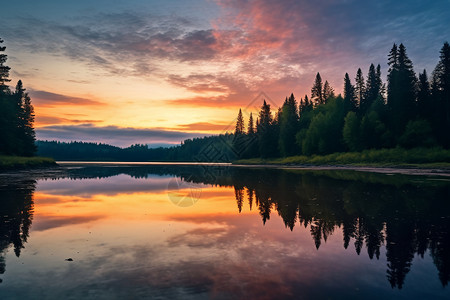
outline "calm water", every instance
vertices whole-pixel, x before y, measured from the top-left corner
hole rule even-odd
[[[406,298],[429,299],[450,298],[450,177],[442,177],[377,174],[353,171],[309,171],[197,166],[75,166],[42,174],[29,172],[0,174],[0,299],[129,299],[149,298],[164,299],[277,299]]]

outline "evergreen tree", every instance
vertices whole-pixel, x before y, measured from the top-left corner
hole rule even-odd
[[[381,100],[382,98],[384,103],[385,91],[385,87],[382,80],[381,75],[381,69],[380,64],[378,64],[376,70],[376,81],[379,91],[378,96],[381,97]]]
[[[368,77],[367,77],[365,94],[363,100],[360,104],[360,109],[362,114],[366,114],[369,110],[371,106],[373,103],[381,93],[381,78],[379,78],[375,70],[375,67],[372,63],[369,68]]]
[[[348,73],[346,73],[344,79],[344,100],[346,104],[350,106],[350,108],[352,111],[356,111],[357,105],[355,92],[355,88],[351,83]]]
[[[295,143],[295,136],[297,131],[298,125],[298,117],[297,104],[295,98],[292,93],[291,96],[285,100],[281,111],[279,123],[280,123],[279,146],[281,156],[289,156],[298,153],[297,146]]]
[[[419,116],[424,119],[431,119],[431,111],[430,111],[433,105],[431,102],[430,86],[426,70],[424,68],[423,73],[419,73],[418,90],[417,101]]]
[[[405,46],[402,44],[398,47],[394,44],[389,55],[389,65],[390,67],[388,77],[388,102],[387,102],[391,117],[391,127],[397,138],[402,134],[406,126],[407,122],[415,117],[416,91],[416,77],[413,68],[412,63],[407,55]]]
[[[21,154],[25,156],[33,156],[37,149],[35,142],[36,138],[35,137],[34,122],[35,118],[34,109],[33,105],[31,104],[31,100],[29,96],[22,87],[22,108],[21,112],[22,116],[20,119],[19,124],[20,131],[22,132],[22,142],[21,140],[22,149]],[[19,79],[18,85],[22,86],[22,83]],[[16,90],[17,93],[17,87]]]
[[[253,120],[252,113],[250,113],[248,125],[247,134],[254,134],[255,132],[254,124]]]
[[[4,41],[0,38],[0,93],[6,93],[9,91],[9,87],[5,83],[10,82],[9,75],[10,67],[6,66],[5,64],[7,60],[7,55],[3,53],[1,53],[5,51],[6,47],[1,45]]]
[[[450,46],[448,42],[445,42],[440,52],[440,59],[433,73],[433,79],[432,90],[433,96],[436,100],[436,111],[435,115],[436,119],[436,125],[435,127],[438,132],[440,143],[449,149],[450,145],[450,135],[449,131],[450,125]]]
[[[0,116],[0,153],[7,154],[13,154],[14,134],[14,125],[16,124],[14,107],[11,102],[11,97],[9,87],[5,84],[10,81],[9,79],[9,72],[10,68],[4,64],[7,62],[7,55],[3,53],[7,47],[0,46],[0,107],[1,111]],[[0,45],[4,42],[0,39]]]
[[[259,156],[258,145],[258,140],[256,134],[256,130],[254,124],[252,113],[250,113],[248,124],[246,139],[245,148],[242,156],[245,158],[250,158]]]
[[[358,105],[359,108],[361,104],[363,102],[364,102],[365,89],[365,85],[364,78],[362,72],[360,68],[358,68],[355,80],[355,92],[356,98]]]
[[[315,103],[320,104],[324,104],[323,90],[322,81],[321,77],[319,73],[317,73],[314,84],[311,90],[311,101],[315,101]]]
[[[260,155],[264,158],[277,156],[277,141],[276,137],[273,133],[274,130],[272,126],[273,120],[270,105],[264,100],[263,104],[259,113],[259,121],[257,129],[257,133],[259,145]]]
[[[245,141],[246,143],[244,128],[244,121],[241,109],[239,109],[239,112],[237,118],[234,135],[233,140],[233,150],[234,150],[237,157],[241,158],[242,154],[245,149]]]
[[[331,97],[335,97],[334,90],[330,85],[327,80],[326,80],[323,87],[323,97],[324,101],[326,101]]]
[[[244,121],[241,109],[240,109],[238,114],[235,129],[235,135],[239,135],[244,133]]]

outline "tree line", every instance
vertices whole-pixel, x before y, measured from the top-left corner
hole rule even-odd
[[[250,113],[247,129],[245,126],[242,111],[239,109],[233,140],[233,147],[240,158],[262,157],[262,158],[298,155],[328,154],[336,152],[357,151],[371,149],[401,147],[405,148],[438,146],[446,148],[450,148],[450,46],[446,41],[440,51],[440,59],[429,80],[426,69],[417,77],[411,61],[407,55],[405,46],[394,44],[388,56],[387,86],[382,80],[380,65],[371,64],[366,78],[359,67],[353,84],[347,72],[344,77],[343,95],[335,95],[334,90],[327,81],[323,82],[320,73],[317,73],[310,96],[306,95],[298,102],[293,94],[286,98],[281,108],[274,112],[265,99],[256,119]]]
[[[3,53],[7,47],[1,46],[4,40],[0,39],[0,106],[1,110],[0,117],[0,154],[8,155],[27,156],[33,156],[36,151],[35,140],[35,133],[33,125],[35,116],[33,107],[29,96],[20,79],[17,83],[14,91],[11,90],[7,83],[10,82],[9,75],[10,68],[5,64],[7,60],[7,55]]]

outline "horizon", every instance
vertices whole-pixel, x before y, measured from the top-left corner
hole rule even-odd
[[[223,133],[232,128],[239,108],[247,108],[246,113],[257,112],[264,96],[274,106],[280,107],[286,97],[293,93],[298,101],[310,92],[317,72],[332,85],[337,94],[342,92],[344,74],[348,73],[353,83],[358,67],[366,77],[370,63],[381,64],[382,80],[386,83],[387,55],[393,43],[405,45],[417,73],[425,69],[430,75],[439,60],[439,51],[448,37],[445,30],[450,24],[450,7],[445,0],[425,4],[419,1],[360,3],[353,1],[321,1],[321,5],[291,1],[279,3],[267,0],[243,2],[239,1],[196,1],[188,3],[181,1],[134,1],[110,4],[106,1],[67,3],[52,1],[18,1],[5,4],[0,14],[1,35],[8,57],[7,65],[11,67],[10,79],[12,87],[20,78],[29,93],[36,111],[36,133],[39,140],[99,142],[124,147],[135,144],[162,145],[176,145],[187,139]]]

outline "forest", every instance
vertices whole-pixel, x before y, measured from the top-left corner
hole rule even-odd
[[[445,42],[440,52],[440,59],[429,80],[426,70],[416,75],[411,61],[407,55],[405,46],[394,44],[388,56],[388,65],[387,84],[383,83],[380,65],[371,64],[366,79],[362,73],[361,68],[357,70],[354,85],[346,72],[344,79],[343,96],[334,94],[334,90],[327,81],[323,82],[318,72],[311,91],[310,99],[306,94],[298,103],[293,94],[286,98],[281,108],[272,113],[270,105],[264,101],[255,123],[251,114],[246,129],[241,109],[238,114],[233,141],[233,147],[241,158],[260,157],[264,158],[283,157],[298,155],[323,155],[338,152],[357,152],[367,149],[386,149],[398,147],[409,149],[417,147],[442,147],[448,149],[450,145],[450,46]]]
[[[343,94],[336,95],[330,84],[317,73],[310,96],[306,95],[298,101],[292,93],[276,111],[265,100],[256,118],[250,112],[247,124],[240,108],[234,132],[185,140],[179,146],[150,149],[147,145],[139,144],[124,148],[98,143],[45,141],[35,143],[34,112],[29,96],[19,79],[14,92],[7,85],[10,68],[5,65],[7,57],[3,52],[6,47],[0,47],[0,106],[3,112],[0,116],[0,155],[33,156],[37,150],[38,155],[52,157],[59,160],[189,161],[227,162],[249,158],[276,158],[303,155],[307,156],[351,152],[359,152],[369,149],[406,149],[417,148],[450,149],[450,46],[447,41],[440,50],[439,61],[429,78],[425,69],[417,76],[403,44],[393,46],[389,53],[387,83],[383,83],[380,65],[371,64],[367,76],[358,68],[353,84],[349,74],[345,74],[343,82]]]
[[[35,137],[35,133],[33,125],[34,121],[34,109],[31,103],[31,99],[25,89],[21,80],[18,81],[13,92],[7,84],[10,81],[9,76],[10,67],[6,66],[7,55],[3,53],[7,47],[1,46],[4,40],[0,39],[0,106],[1,110],[0,119],[0,155],[28,156],[32,156],[36,153]]]
[[[125,149],[103,144],[77,142],[65,143],[54,141],[38,141],[38,154],[59,159],[89,160],[198,161],[226,162],[248,158],[275,158],[302,155],[325,155],[333,153],[359,152],[369,149],[409,149],[413,148],[432,149],[448,149],[450,145],[450,46],[445,42],[440,52],[439,61],[430,78],[424,69],[417,77],[403,44],[398,45],[394,44],[388,55],[388,66],[387,83],[383,83],[380,65],[371,64],[367,76],[358,68],[353,84],[349,75],[345,74],[343,82],[343,95],[335,95],[334,90],[327,81],[323,82],[320,73],[317,73],[310,96],[306,95],[298,101],[293,94],[286,98],[282,106],[275,111],[265,100],[256,118],[250,113],[246,125],[242,110],[239,111],[234,132],[213,136],[185,140],[179,146],[150,149],[145,145],[134,145]]]

